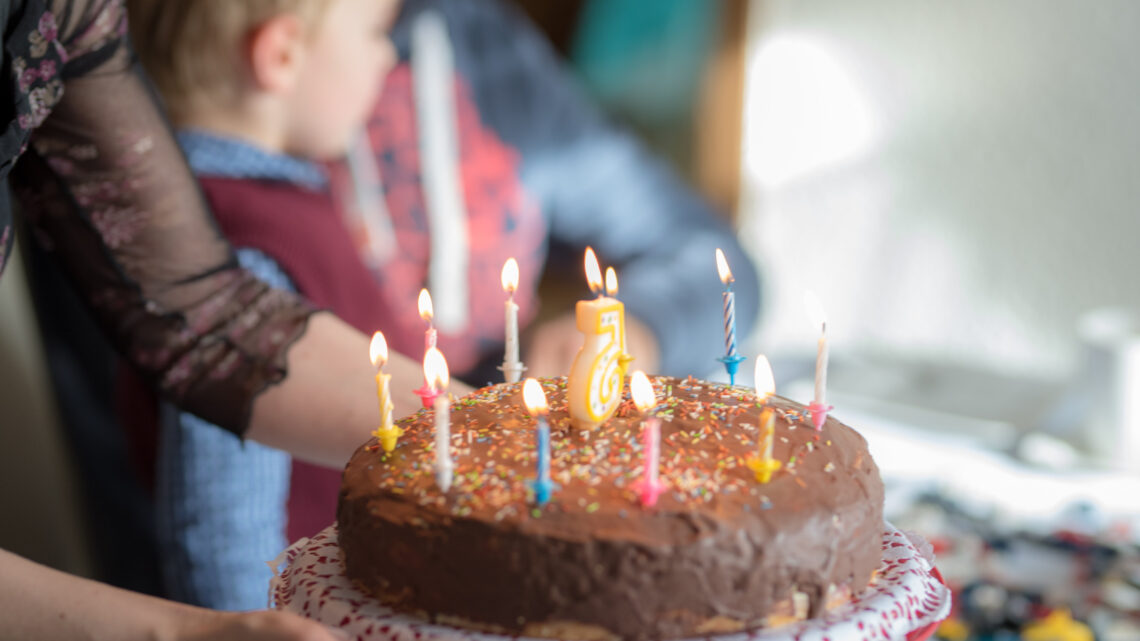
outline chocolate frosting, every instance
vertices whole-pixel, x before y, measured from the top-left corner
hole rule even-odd
[[[797,593],[807,596],[809,616],[820,614],[832,590],[859,592],[868,584],[881,556],[883,485],[862,436],[831,417],[817,433],[803,405],[775,396],[766,405],[777,410],[774,456],[784,465],[763,485],[745,463],[757,453],[761,408],[752,390],[699,381],[654,377],[661,423],[660,479],[670,487],[650,510],[642,507],[633,488],[643,471],[642,416],[626,396],[614,417],[593,432],[573,431],[565,407],[565,378],[542,380],[550,408],[553,480],[560,485],[547,505],[536,507],[526,485],[535,475],[535,423],[522,403],[521,384],[500,384],[479,390],[451,405],[451,453],[456,466],[454,484],[445,496],[434,483],[433,413],[425,409],[399,422],[406,432],[393,452],[386,455],[373,440],[359,448],[345,469],[338,510],[339,538],[349,577],[396,609],[513,633],[587,631],[584,636],[632,639],[661,639],[760,626],[788,619]]]

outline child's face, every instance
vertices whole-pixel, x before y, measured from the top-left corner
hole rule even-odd
[[[344,154],[354,134],[362,130],[374,104],[385,75],[395,63],[396,53],[388,35],[399,7],[399,0],[332,0],[308,46],[307,55],[290,102],[286,147],[287,153],[315,159],[327,159]]]

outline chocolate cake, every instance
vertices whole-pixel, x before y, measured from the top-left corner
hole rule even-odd
[[[633,487],[643,474],[642,415],[626,396],[615,415],[593,432],[574,432],[565,407],[565,378],[542,380],[551,410],[552,480],[560,486],[546,505],[536,506],[527,483],[535,478],[536,424],[524,406],[519,383],[482,388],[452,404],[451,453],[455,463],[454,483],[445,495],[435,486],[433,412],[425,410],[399,421],[406,432],[392,453],[384,453],[374,439],[356,451],[344,473],[338,512],[339,540],[349,578],[391,607],[446,623],[490,631],[566,639],[666,639],[751,629],[816,615],[866,588],[881,558],[883,485],[862,436],[831,417],[817,433],[803,406],[776,396],[767,401],[777,411],[773,457],[783,464],[767,483],[759,483],[746,462],[756,454],[762,407],[752,390],[700,381],[655,377],[661,429],[660,479],[669,486],[653,508],[643,508]]]

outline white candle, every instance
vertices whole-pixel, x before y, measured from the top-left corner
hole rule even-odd
[[[504,373],[506,382],[513,383],[518,381],[524,368],[519,358],[518,314],[519,306],[512,300],[518,286],[519,276],[517,261],[512,257],[505,262],[501,274],[501,280],[504,291],[508,294],[508,299],[505,304],[505,325],[506,329],[504,361],[501,368]]]
[[[806,291],[804,299],[806,309],[813,325],[818,325],[821,329],[821,333],[817,343],[817,353],[814,386],[814,402],[821,407],[826,405],[826,386],[829,351],[826,333],[827,319],[821,304],[817,296],[812,291]]]
[[[445,494],[451,488],[454,466],[450,453],[450,403],[447,389],[449,382],[449,374],[447,364],[441,352],[433,346],[424,357],[424,374],[432,390],[439,393],[434,402],[435,422],[435,446],[436,452],[435,469],[436,483]]]
[[[826,322],[822,326],[822,331],[817,343],[817,353],[815,379],[814,396],[815,402],[821,405],[825,405],[826,384],[829,355],[829,350],[826,335]]]
[[[450,406],[448,393],[444,392],[437,397],[434,405],[436,436],[436,476],[437,484],[444,493],[448,492],[452,483],[454,466],[450,454],[450,422],[449,418]]]

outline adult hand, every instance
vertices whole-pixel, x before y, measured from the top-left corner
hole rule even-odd
[[[528,375],[539,377],[568,375],[574,359],[583,342],[583,335],[577,330],[575,314],[566,314],[535,328],[529,337],[524,359]],[[647,325],[631,315],[626,315],[625,320],[627,350],[634,358],[630,370],[642,370],[654,374],[659,364],[660,353],[656,337]]]
[[[329,629],[319,624],[290,613],[275,611],[256,611],[235,613],[219,613],[216,622],[177,637],[181,641],[346,641],[352,637],[341,631]]]

